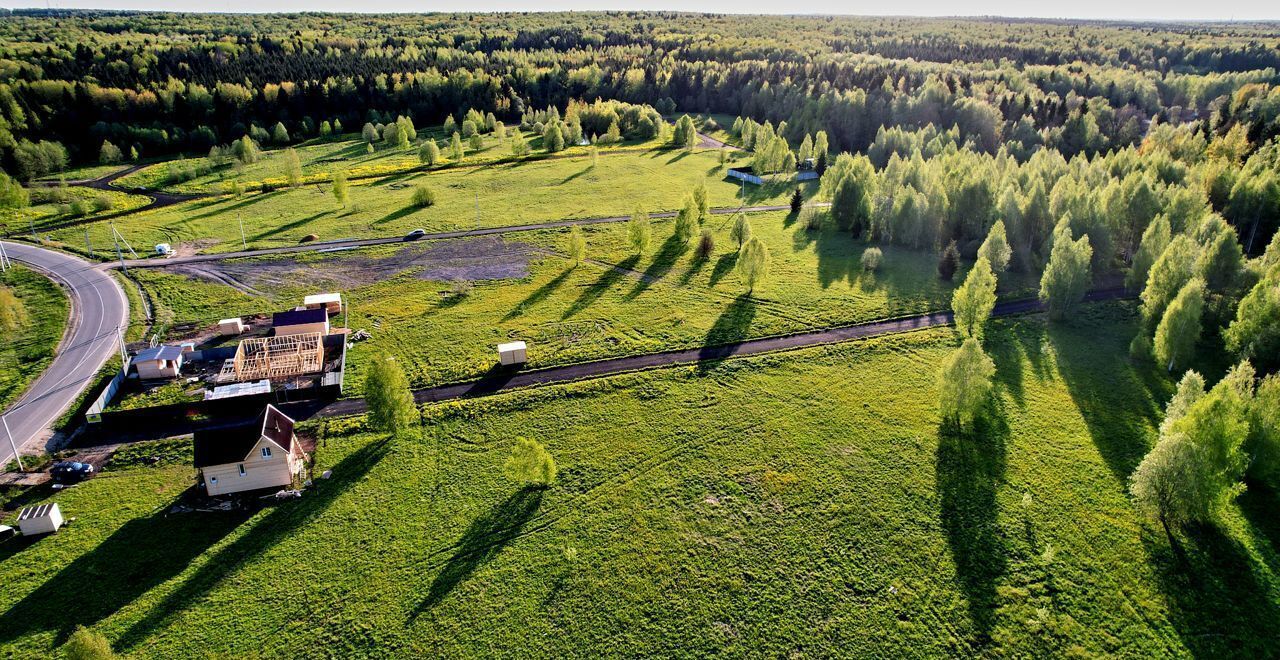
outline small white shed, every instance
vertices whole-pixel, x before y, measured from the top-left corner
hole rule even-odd
[[[506,366],[521,365],[527,363],[527,346],[525,341],[514,341],[506,343],[498,344],[497,348],[501,365]]]
[[[244,324],[240,318],[236,317],[234,318],[223,319],[218,322],[219,334],[224,336],[231,335],[238,335],[244,332],[245,328]]]
[[[25,508],[20,511],[18,518],[18,526],[24,536],[32,536],[56,532],[64,524],[58,503],[50,503]]]
[[[336,314],[340,312],[342,308],[342,301],[340,293],[323,293],[311,295],[304,297],[304,308],[311,309],[324,308],[330,314]]]

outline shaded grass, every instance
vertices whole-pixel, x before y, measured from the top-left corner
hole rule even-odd
[[[986,344],[1044,338],[1038,366],[1023,356],[1021,402],[1001,389],[993,425],[965,438],[938,431],[935,371],[956,340],[944,329],[726,362],[711,372],[677,368],[427,407],[427,432],[386,443],[342,420],[323,423],[317,469],[334,469],[334,481],[224,530],[217,517],[163,517],[154,512],[190,481],[189,469],[128,469],[53,496],[79,523],[31,546],[0,545],[0,653],[44,656],[75,623],[91,623],[120,649],[145,658],[199,654],[297,656],[319,647],[340,656],[608,655],[620,648],[644,655],[865,655],[869,656],[1266,655],[1277,601],[1274,544],[1253,521],[1269,504],[1249,501],[1224,529],[1188,536],[1190,569],[1170,557],[1158,526],[1139,521],[1072,392],[1083,381],[1106,383],[1133,370],[1120,348],[1133,328],[1133,305],[1117,304],[1083,326],[1099,347],[1072,365],[1076,387],[1068,384],[1050,328],[1037,316],[993,322]],[[501,466],[515,435],[537,437],[561,465],[558,484],[534,497],[503,478]],[[71,578],[90,567],[112,590]],[[132,584],[132,564],[152,555],[160,557]],[[1155,430],[1141,422],[1123,427],[1147,442]],[[193,524],[190,536],[161,534],[166,525]]]

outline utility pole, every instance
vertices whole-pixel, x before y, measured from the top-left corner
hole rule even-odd
[[[242,239],[242,249],[247,251],[247,244],[243,224],[242,216],[239,214],[237,214],[237,218],[239,225],[241,235]]]
[[[12,450],[14,454],[14,457],[18,464],[20,471],[25,472],[25,468],[21,460],[20,454],[16,446],[14,439],[7,422],[7,417],[3,416],[0,416],[0,422],[2,422]]]
[[[11,263],[9,261],[7,253],[2,242],[0,242],[0,272],[6,272],[11,267]]]
[[[123,332],[121,326],[117,325],[116,330],[118,341],[118,345],[122,361],[121,372],[127,374],[128,362],[127,352]]]
[[[114,231],[114,226],[113,229],[113,240],[118,259],[120,263],[123,272],[127,277],[128,273],[127,267],[125,264],[120,247],[118,238]]]

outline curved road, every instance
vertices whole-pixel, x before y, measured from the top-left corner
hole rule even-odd
[[[126,327],[128,322],[128,301],[119,285],[106,271],[76,257],[22,243],[5,241],[3,245],[11,259],[44,273],[62,284],[71,298],[71,316],[68,329],[54,359],[44,372],[4,414],[15,444],[22,448],[29,448],[36,444],[46,430],[93,380],[99,369],[117,350],[117,328]],[[0,466],[12,459],[8,437],[0,438]]]

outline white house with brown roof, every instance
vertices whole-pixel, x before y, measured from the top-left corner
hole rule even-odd
[[[233,428],[199,431],[194,435],[194,455],[200,481],[211,496],[263,489],[291,486],[304,467],[306,455],[294,433],[294,421],[270,404],[255,422]]]

